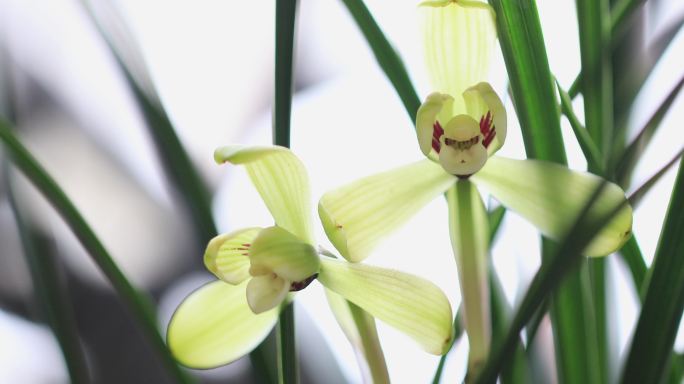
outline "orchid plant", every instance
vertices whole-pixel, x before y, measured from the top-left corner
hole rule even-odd
[[[247,147],[231,146],[218,149],[215,154],[216,162],[244,165],[252,181],[275,220],[275,226],[263,228],[248,228],[217,236],[209,242],[204,257],[205,265],[219,280],[207,284],[189,295],[177,309],[168,327],[167,342],[174,356],[184,365],[195,368],[209,368],[227,364],[252,351],[269,333],[277,321],[279,311],[294,298],[294,292],[304,289],[314,280],[321,282],[324,287],[413,338],[429,353],[440,355],[446,352],[452,338],[452,311],[448,299],[438,287],[426,280],[406,273],[337,260],[331,257],[321,257],[314,239],[308,176],[302,163],[289,149],[282,147]]]
[[[364,178],[326,193],[319,202],[318,211],[328,237],[343,257],[354,263],[364,260],[378,243],[408,220],[422,207],[444,192],[447,201],[451,242],[459,273],[464,325],[469,341],[469,375],[475,375],[487,358],[491,335],[487,277],[488,231],[487,213],[478,188],[486,190],[503,205],[527,219],[545,235],[555,239],[563,238],[602,180],[597,175],[575,171],[559,165],[537,160],[515,160],[494,155],[505,143],[507,123],[506,111],[501,100],[490,84],[486,82],[496,41],[495,14],[487,3],[463,0],[424,1],[419,7],[424,17],[425,52],[434,92],[427,96],[416,115],[416,130],[419,147],[427,159],[386,172]],[[619,249],[631,236],[632,210],[626,203],[609,224],[604,227],[583,253],[592,257],[607,255]],[[625,192],[616,184],[608,183],[594,204],[590,217],[600,217],[625,203]]]

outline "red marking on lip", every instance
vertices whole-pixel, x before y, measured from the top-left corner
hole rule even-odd
[[[493,117],[490,110],[487,114],[482,116],[479,124],[481,133],[484,137],[483,142],[484,147],[487,148],[491,143],[496,135],[496,128],[493,124]]]
[[[440,152],[441,146],[440,139],[441,137],[444,133],[444,131],[439,122],[440,121],[435,121],[433,127],[432,148],[438,153]]]

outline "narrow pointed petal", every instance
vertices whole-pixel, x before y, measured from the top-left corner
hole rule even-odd
[[[505,140],[507,132],[507,116],[505,108],[501,100],[488,82],[482,82],[467,89],[463,95],[465,101],[468,114],[480,122],[482,128],[484,119],[491,118],[491,128],[494,129],[491,139],[488,139],[483,131],[487,145],[487,151],[489,156],[493,155],[503,144]]]
[[[247,285],[246,292],[247,302],[252,311],[257,314],[270,310],[276,307],[285,300],[290,288],[290,282],[273,274],[267,274],[269,275],[257,276],[250,279]]]
[[[250,277],[249,272],[250,263],[248,255],[249,248],[259,232],[262,228],[246,228],[231,233],[218,235],[210,241],[204,255],[204,261],[206,268],[220,279],[228,283],[235,285],[239,284]]]
[[[250,272],[253,276],[273,273],[292,282],[302,281],[318,272],[320,264],[318,254],[315,248],[282,228],[276,227],[270,227],[262,230],[254,240],[249,252],[251,265]]]
[[[358,262],[366,258],[379,241],[406,222],[420,209],[454,183],[456,178],[446,173],[441,166],[429,160],[424,160],[386,172],[364,178],[325,194],[319,202],[318,211],[327,236],[343,257],[352,262]]]
[[[347,299],[375,317],[405,333],[419,343],[427,352],[438,355],[445,353],[449,346],[452,335],[452,311],[448,300],[444,294],[436,285],[422,278],[396,271],[359,264],[355,264],[323,258],[318,279],[325,287]]]
[[[496,156],[489,159],[485,167],[472,178],[477,184],[485,188],[504,205],[532,222],[543,234],[556,239],[562,238],[576,219],[596,188],[601,182],[601,178],[595,175],[571,170],[565,167],[547,162],[534,160],[514,160]],[[616,251],[631,237],[632,215],[632,208],[626,204],[608,225],[601,230],[583,253],[588,256],[604,256]],[[590,210],[589,218],[602,216],[610,212],[626,200],[624,192],[619,186],[609,182]]]
[[[254,147],[228,146],[217,149],[214,156],[217,163],[244,164],[252,181],[274,218],[277,225],[285,229],[311,244],[315,244],[312,227],[309,184],[307,172],[301,161],[287,148],[275,146],[269,147]]]
[[[443,127],[451,116],[443,116],[443,110],[448,109],[450,114],[454,98],[446,94],[437,93],[433,93],[427,96],[425,101],[420,107],[417,113],[416,122],[416,131],[420,148],[424,155],[435,158],[435,153],[440,151],[434,147],[438,144],[441,135],[437,135],[435,125],[439,120]]]
[[[495,16],[493,9],[485,3],[476,1],[424,1],[420,7],[423,17],[424,42],[427,64],[434,90],[452,95],[455,99],[451,116],[466,113],[464,102],[461,95],[467,88],[487,79],[492,55],[494,53],[496,37]]]
[[[454,187],[447,192],[447,200],[449,208],[449,227],[452,246],[457,263],[462,300],[464,327],[469,338],[468,374],[475,376],[487,359],[491,337],[490,310],[490,299],[487,270],[489,225],[485,208],[479,193],[474,184],[468,180],[459,180]]]
[[[269,333],[277,320],[278,313],[276,309],[257,315],[252,312],[247,303],[245,294],[246,282],[237,286],[231,285],[221,281],[216,281],[206,285],[189,295],[177,309],[168,325],[167,343],[175,358],[185,366],[198,369],[212,368],[230,363],[252,351]]]

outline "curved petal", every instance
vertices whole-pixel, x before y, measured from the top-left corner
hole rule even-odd
[[[290,282],[273,274],[252,277],[247,285],[246,292],[247,302],[252,311],[257,314],[267,311],[276,307],[285,300],[290,288]]]
[[[426,1],[421,4],[420,9],[423,14],[424,42],[427,66],[430,74],[434,90],[452,95],[455,99],[452,115],[466,113],[464,102],[461,96],[467,88],[480,82],[486,80],[492,56],[494,52],[496,39],[495,14],[492,8],[484,2],[467,1]]]
[[[450,114],[454,98],[449,95],[435,92],[429,95],[423,104],[418,109],[416,120],[416,131],[420,148],[424,155],[434,158],[435,154],[433,152],[435,145],[439,145],[439,141],[441,134],[437,134],[435,124],[439,121],[443,127],[451,116],[443,116],[442,110],[448,109]]]
[[[568,230],[601,182],[601,178],[592,174],[570,170],[563,166],[547,162],[534,160],[514,160],[495,156],[490,159],[482,170],[473,176],[473,181],[485,188],[504,205],[532,222],[543,234],[556,239],[562,238]],[[625,205],[612,220],[596,236],[583,253],[588,256],[604,256],[617,250],[631,237],[632,211],[630,205]],[[588,214],[590,219],[604,216],[626,200],[624,191],[616,184],[608,183]]]
[[[279,227],[270,227],[262,230],[254,240],[249,251],[249,256],[251,264],[250,273],[254,276],[274,273],[283,278],[292,282],[302,281],[318,272],[320,264],[318,254],[315,248],[309,244],[304,242],[294,235]]]
[[[218,235],[211,240],[208,245],[204,255],[204,261],[206,268],[220,279],[231,284],[235,285],[239,284],[251,276],[249,274],[250,261],[248,255],[249,248],[259,232],[262,228],[248,228],[235,231],[231,233]]]
[[[359,264],[349,263],[323,258],[318,280],[327,288],[357,305],[375,317],[398,329],[418,342],[427,352],[438,355],[444,354],[448,349],[452,336],[452,311],[448,300],[442,291],[434,284],[416,276],[396,271]]]
[[[441,166],[429,160],[424,160],[392,170],[364,178],[325,194],[319,202],[318,211],[327,236],[343,257],[352,262],[358,262],[366,258],[379,241],[406,222],[420,209],[454,183],[456,178],[446,173]]]
[[[215,281],[204,286],[192,293],[183,301],[174,314],[168,326],[167,343],[175,358],[184,365],[192,368],[203,369],[211,368],[230,363],[252,351],[269,333],[277,321],[278,313],[276,309],[257,315],[253,313],[247,304],[245,292],[246,283],[235,286],[219,281]]]
[[[491,128],[487,127],[486,130],[493,129],[495,133],[493,133],[491,139],[487,139],[487,134],[482,132],[487,147],[487,151],[489,156],[493,155],[503,144],[505,140],[507,132],[507,116],[505,108],[501,100],[488,82],[482,82],[467,89],[463,94],[468,114],[478,120],[482,129],[487,120],[491,118]]]
[[[252,182],[258,191],[275,220],[276,224],[294,234],[309,243],[315,245],[312,227],[309,183],[306,169],[300,160],[289,149],[277,146],[265,147],[226,146],[216,150],[214,156],[217,163],[221,164],[227,162],[238,165],[244,164]]]

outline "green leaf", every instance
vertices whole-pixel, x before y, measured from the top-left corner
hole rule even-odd
[[[219,235],[212,239],[207,246],[204,256],[204,263],[207,269],[220,279],[226,282],[234,285],[239,284],[251,276],[249,274],[250,261],[248,255],[249,248],[259,232],[262,228],[248,228],[238,230],[231,233]]]
[[[495,238],[498,233],[504,217],[506,213],[506,208],[502,205],[500,205],[495,208],[488,211],[488,218],[487,220],[489,224],[489,245],[493,244]]]
[[[81,2],[114,56],[141,111],[160,158],[166,175],[180,193],[181,200],[189,209],[199,238],[202,245],[217,233],[211,210],[210,194],[205,183],[192,163],[180,140],[152,82],[143,54],[128,26],[116,6],[104,3],[106,11],[99,15],[87,0]]]
[[[323,258],[318,280],[327,288],[360,307],[373,316],[398,329],[418,342],[427,352],[438,355],[445,353],[452,339],[452,315],[450,303],[443,292],[434,284],[416,276],[396,271],[364,265],[344,262]]]
[[[671,196],[670,202],[656,251],[642,308],[622,374],[622,382],[639,383],[659,383],[666,371],[665,367],[672,350],[684,307],[684,248],[684,244],[681,240],[684,235],[684,215],[681,214],[684,209],[684,167],[681,163]]]
[[[658,128],[660,127],[663,120],[684,85],[684,77],[682,77],[669,93],[665,99],[653,114],[631,143],[624,149],[616,162],[616,177],[621,185],[627,185],[640,157],[649,145]]]
[[[493,10],[485,3],[470,1],[425,1],[420,4],[419,10],[423,17],[423,32],[427,66],[431,79],[433,91],[449,94],[454,98],[452,116],[466,113],[465,99],[461,96],[469,88],[487,79],[496,41],[495,16]]]
[[[185,374],[179,367],[169,352],[158,331],[156,317],[151,308],[148,300],[134,288],[114,261],[109,253],[71,201],[64,192],[14,135],[9,124],[4,119],[0,118],[0,138],[12,161],[60,214],[72,231],[118,294],[125,302],[165,366],[178,382],[189,382]]]
[[[252,182],[258,191],[275,220],[277,225],[312,245],[316,245],[312,229],[309,180],[305,167],[299,158],[287,148],[277,146],[269,147],[254,147],[228,146],[217,149],[214,156],[217,163],[229,163],[245,166]]]
[[[627,265],[630,271],[633,283],[639,297],[641,299],[640,293],[643,292],[645,278],[647,271],[647,267],[635,236],[632,236],[622,248],[619,252],[623,260]]]
[[[419,98],[413,86],[402,60],[387,39],[362,0],[343,0],[343,2],[359,27],[373,52],[378,63],[392,84],[400,98],[412,122],[415,122],[416,113],[421,103]]]
[[[167,340],[169,347],[179,362],[188,367],[201,369],[212,368],[229,363],[247,354],[257,347],[275,325],[279,312],[276,308],[258,315],[253,314],[247,303],[245,290],[247,282],[236,286],[220,281],[216,281],[205,285],[188,296],[177,309],[168,325]]]
[[[448,190],[446,194],[449,208],[449,226],[451,242],[458,269],[464,319],[464,327],[469,339],[468,375],[473,376],[477,375],[487,357],[491,340],[490,305],[490,298],[487,273],[489,229],[486,211],[478,191],[474,184],[468,180],[459,180],[454,187]]]
[[[557,86],[561,102],[562,112],[566,115],[580,146],[581,149],[588,163],[590,169],[594,169],[602,173],[604,169],[601,153],[586,129],[580,122],[575,113],[569,96],[560,86],[557,82]]]
[[[483,169],[472,177],[473,181],[484,187],[505,206],[523,216],[538,228],[544,235],[557,239],[564,237],[602,179],[595,175],[571,170],[556,164],[535,160],[515,160],[495,156],[490,159]],[[588,256],[603,256],[618,250],[631,236],[632,210],[626,205],[615,218],[603,229],[584,252]],[[609,183],[602,193],[589,216],[589,222],[602,216],[626,200],[624,193],[617,185]]]
[[[260,231],[250,247],[249,256],[251,264],[250,273],[254,276],[273,273],[292,282],[298,282],[304,280],[318,272],[320,265],[318,253],[312,245],[306,243],[287,231],[279,227],[270,227]]]
[[[446,173],[441,166],[429,160],[423,160],[393,170],[364,178],[324,194],[318,205],[318,211],[327,236],[343,257],[352,262],[358,262],[366,258],[380,241],[411,218],[415,213],[454,183],[457,178]]]
[[[341,296],[325,288],[326,297],[338,323],[342,329],[355,351],[358,363],[360,367],[364,382],[382,384],[390,382],[384,355],[377,332],[374,318],[356,305],[346,300]]]

